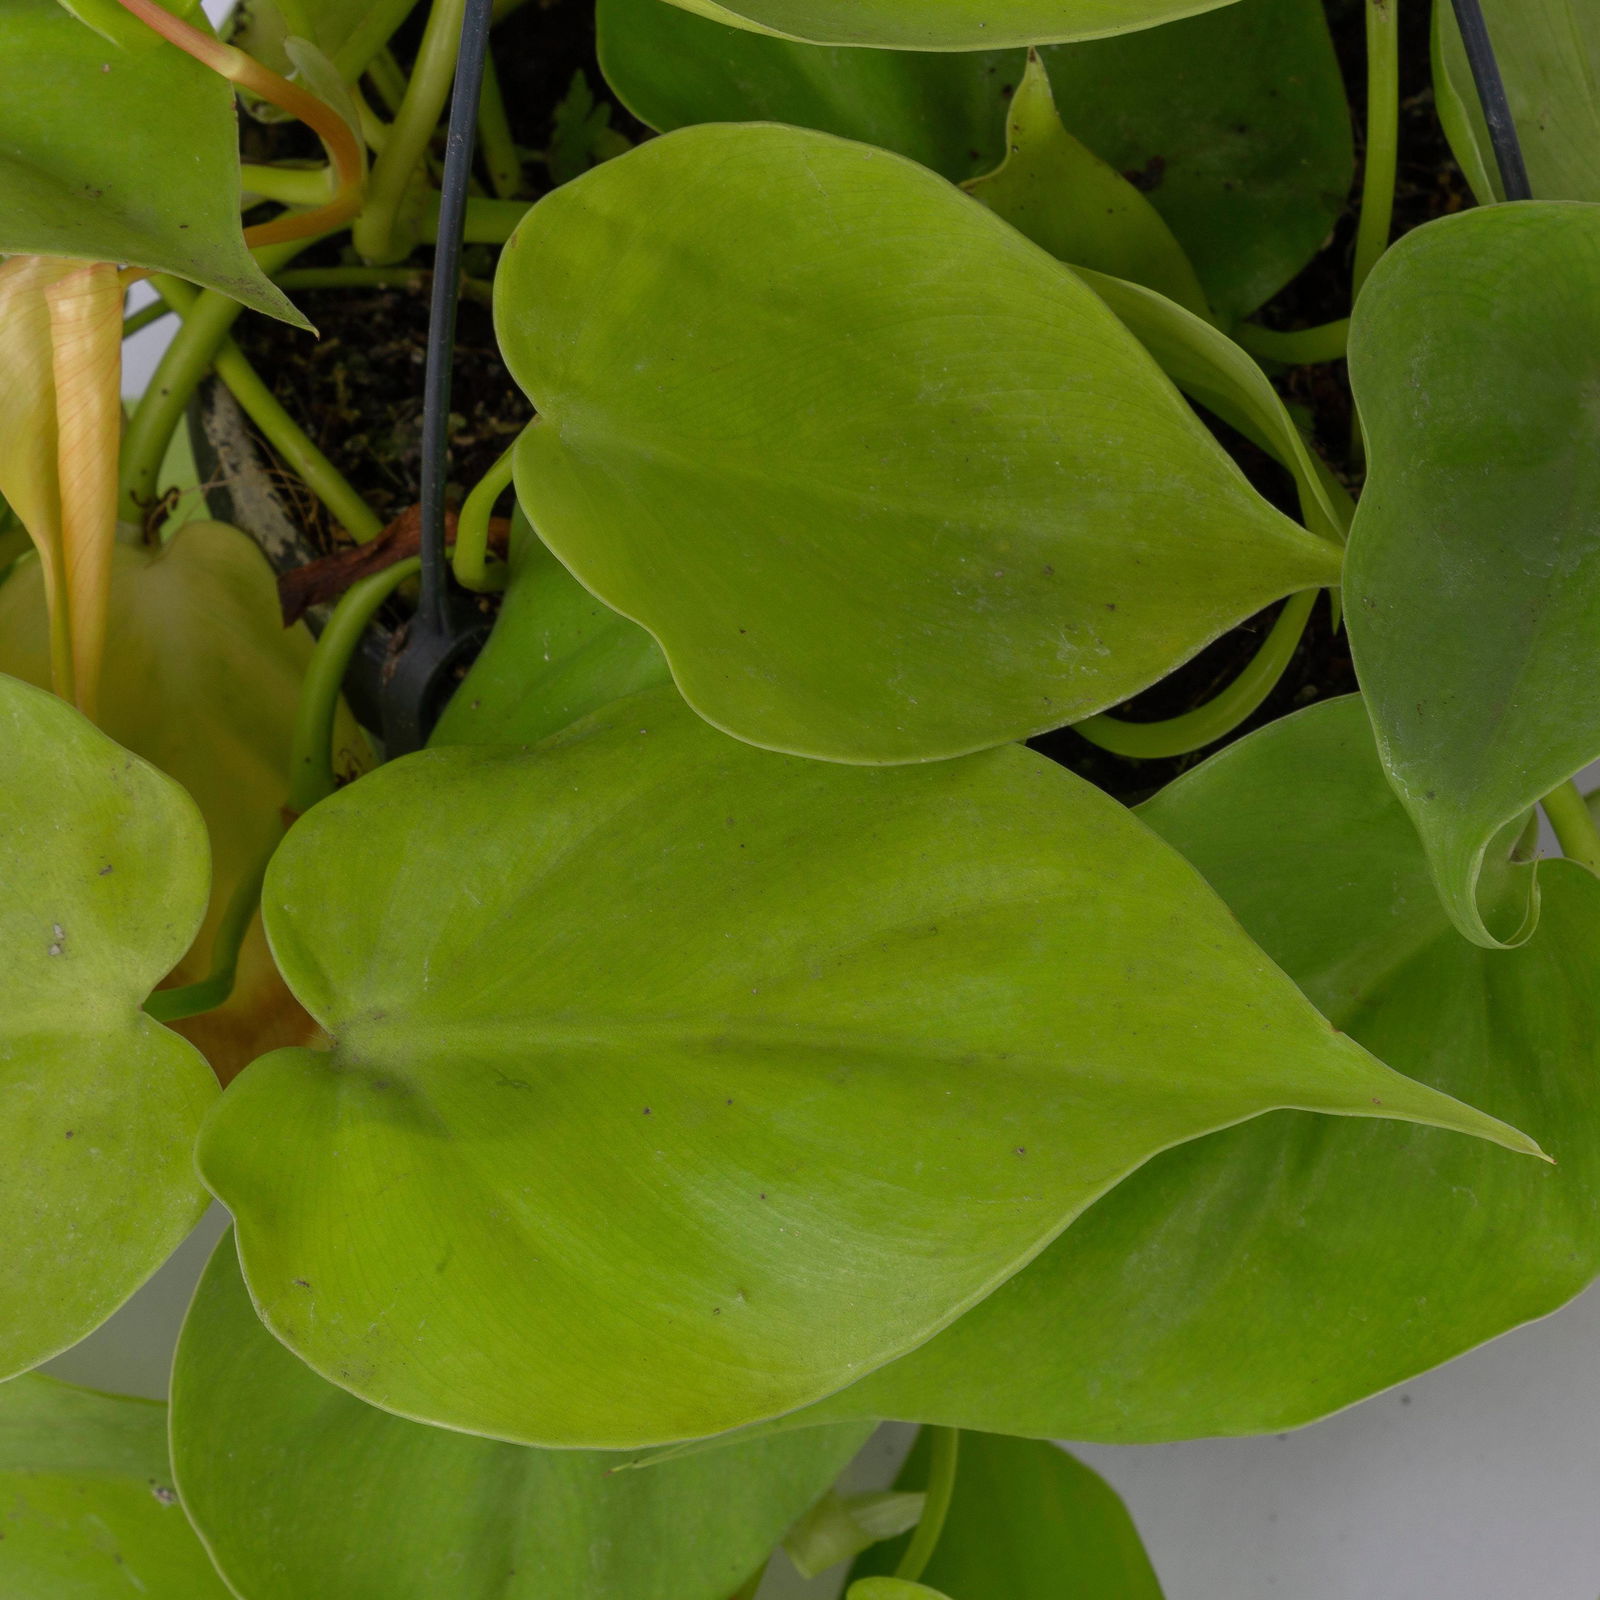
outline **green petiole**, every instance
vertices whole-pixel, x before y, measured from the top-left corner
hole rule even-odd
[[[159,273],[150,280],[167,307],[180,312],[184,322],[165,351],[144,393],[135,404],[121,443],[119,481],[119,518],[137,524],[153,501],[160,465],[184,411],[243,307],[240,303],[214,290],[197,291],[180,280]],[[269,273],[289,262],[315,240],[301,239],[263,247],[256,256]]]
[[[264,383],[237,345],[226,334],[208,362],[289,469],[302,479],[350,536],[358,542],[370,540],[382,531],[382,522],[328,459],[304,433]],[[185,318],[185,331],[205,297],[183,282],[162,277],[154,281],[164,300]],[[181,404],[163,440],[168,440],[182,410]]]
[[[1346,355],[1350,321],[1346,318],[1314,327],[1289,331],[1274,330],[1249,322],[1240,322],[1232,330],[1233,340],[1251,355],[1291,366],[1327,363],[1343,359]]]
[[[406,84],[406,79],[389,48],[385,47],[374,54],[366,69],[367,74],[390,116],[397,112],[404,99]]]
[[[158,299],[124,318],[122,337],[126,340],[171,313],[170,308]]]
[[[530,209],[530,202],[476,197],[467,199],[464,238],[468,244],[504,244]],[[422,220],[422,237],[425,243],[436,240],[439,199],[436,193],[429,197],[427,211]]]
[[[1556,835],[1564,856],[1600,874],[1600,831],[1588,804],[1570,779],[1542,798],[1540,804]]]
[[[168,307],[181,312],[184,320],[160,360],[145,391],[134,406],[121,445],[119,489],[119,518],[129,522],[140,523],[155,498],[160,465],[186,408],[243,307],[233,299],[214,290],[198,292],[176,280],[157,274],[151,281]]]
[[[424,289],[432,281],[430,269],[415,267],[340,266],[336,267],[298,269],[277,275],[275,282],[284,289],[311,289],[357,287]],[[459,286],[462,298],[486,305],[492,304],[492,284],[486,280],[463,277]]]
[[[453,573],[462,586],[474,592],[494,592],[504,587],[504,568],[491,571],[487,558],[489,521],[496,502],[513,480],[512,449],[507,448],[469,493],[460,511],[452,560]]]
[[[1137,759],[1169,758],[1199,750],[1232,732],[1266,700],[1291,662],[1319,591],[1309,589],[1288,598],[1259,650],[1241,673],[1211,701],[1178,717],[1152,723],[1135,723],[1102,714],[1073,725],[1075,730],[1097,746],[1119,756]]]
[[[280,832],[233,891],[214,937],[211,972],[196,983],[154,991],[144,1003],[144,1011],[157,1021],[170,1022],[216,1009],[230,998],[235,982],[240,949],[258,908],[266,868],[281,838]]]
[[[1368,100],[1362,199],[1354,254],[1352,302],[1357,298],[1368,276],[1387,247],[1392,227],[1399,137],[1399,53],[1397,13],[1399,0],[1367,0],[1366,23]]]
[[[432,274],[425,268],[398,266],[350,266],[296,269],[277,275],[274,281],[283,289],[315,289],[360,287],[384,289],[397,288],[413,289],[425,287]]]
[[[316,206],[326,203],[333,194],[333,173],[329,166],[301,168],[244,163],[240,169],[242,190],[246,195],[294,206]]]
[[[958,1465],[960,1429],[932,1426],[929,1430],[930,1444],[930,1466],[924,1511],[896,1568],[895,1577],[912,1582],[920,1578],[935,1551],[947,1517],[955,1486]]]
[[[354,222],[352,237],[358,251],[365,259],[382,265],[399,259],[409,251],[409,241],[398,237],[400,213],[416,173],[436,129],[449,94],[459,47],[465,0],[434,0],[409,84],[371,172],[364,209]]]
[[[515,145],[497,72],[492,54],[486,60],[479,105],[478,128],[479,145],[495,196],[503,200],[512,198],[521,192],[523,181],[522,163]]]
[[[336,789],[332,748],[335,719],[344,676],[364,631],[374,614],[395,588],[420,570],[420,558],[413,556],[358,581],[338,600],[315,646],[301,689],[292,744],[290,789],[286,809],[297,817]]]
[[[286,465],[315,494],[336,521],[357,542],[367,542],[382,532],[382,521],[330,461],[304,433],[260,377],[232,339],[226,340],[213,363],[215,372]]]

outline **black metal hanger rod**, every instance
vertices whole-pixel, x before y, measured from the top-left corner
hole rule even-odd
[[[1453,0],[1454,10],[1493,147],[1505,197],[1507,201],[1531,199],[1532,194],[1521,146],[1480,0]]]

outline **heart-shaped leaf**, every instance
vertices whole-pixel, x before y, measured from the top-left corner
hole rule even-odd
[[[1061,1600],[1065,1591],[1074,1600],[1162,1600],[1162,1591],[1135,1525],[1118,1495],[1098,1474],[1052,1443],[967,1431],[960,1438],[955,1488],[943,1528],[923,1579],[961,1600]],[[871,1546],[857,1561],[851,1576],[857,1580],[893,1573],[907,1540]],[[928,1480],[930,1453],[927,1431],[918,1440],[897,1482],[905,1488],[922,1487]],[[1063,1591],[1063,1579],[1070,1574],[1070,1590]]]
[[[1238,0],[1233,4],[1165,27],[1043,51],[1062,120],[1101,159],[1139,183],[1185,249],[1216,312],[1226,317],[1243,316],[1269,299],[1318,252],[1344,207],[1354,168],[1348,107],[1321,0]]]
[[[1133,338],[1080,280],[983,208],[904,158],[809,131],[765,125],[701,125],[656,139],[553,193],[535,207],[508,245],[496,282],[496,321],[508,364],[541,413],[516,446],[517,495],[542,539],[594,594],[656,635],[685,697],[709,721],[755,744],[834,760],[889,763],[950,756],[1042,731],[1105,709],[1165,674],[1228,627],[1289,591],[1336,582],[1341,553],[1276,512],[1254,491]]]
[[[0,1590],[13,1600],[119,1600],[136,1593],[167,1600],[226,1600],[231,1592],[217,1575],[178,1502],[168,1462],[165,1406],[155,1402],[91,1392],[36,1375],[0,1384]]]
[[[113,552],[107,663],[98,720],[108,734],[182,784],[205,817],[213,851],[213,886],[206,918],[188,951],[166,976],[169,986],[197,982],[212,970],[217,932],[232,894],[281,836],[297,702],[313,642],[304,627],[282,628],[273,573],[255,545],[238,530],[219,522],[187,522],[159,549],[117,545]],[[284,986],[256,922],[244,940],[231,997],[224,1006],[172,1025],[203,1049],[224,1082],[257,1055],[276,1046],[309,1042],[316,1030]],[[0,671],[42,685],[50,680],[42,574],[36,563],[25,563],[0,589]],[[347,712],[342,711],[336,729],[341,773],[349,777],[371,763],[364,739]]]
[[[172,1456],[185,1501],[221,1570],[248,1600],[375,1597],[397,1600],[725,1600],[766,1557],[786,1526],[827,1487],[871,1432],[870,1424],[811,1429],[644,1471],[623,1471],[630,1458],[580,1451],[546,1451],[489,1441],[410,1422],[370,1407],[322,1379],[277,1343],[258,1321],[241,1278],[232,1239],[224,1236],[205,1272],[185,1324],[173,1369]]]
[[[737,28],[820,44],[887,47],[928,51],[960,51],[1104,36],[1143,29],[1228,4],[1231,0],[1009,0],[999,9],[983,0],[728,0],[671,0],[689,11]]]
[[[1192,260],[1212,305],[1226,317],[1244,316],[1268,299],[1312,259],[1342,210],[1354,167],[1348,110],[1321,0],[1239,0],[1203,14],[1113,38],[1046,47],[1042,51],[1067,130],[1146,194]],[[770,120],[813,128],[892,149],[959,181],[990,169],[1001,154],[1002,98],[1021,80],[1022,59],[1015,51],[973,50],[952,56],[916,51],[829,49],[723,27],[658,0],[601,0],[598,22],[602,66],[611,85],[634,113],[661,132],[706,121]]]
[[[1023,78],[1013,97],[1007,121],[1007,154],[999,168],[964,185],[967,191],[1059,260],[1147,286],[1205,318],[1211,313],[1193,268],[1162,217],[1132,182],[1100,159],[1061,124],[1042,58],[1030,51]]]
[[[1579,0],[1480,0],[1535,198],[1554,200],[1600,201],[1600,96],[1594,66],[1600,59],[1600,10]],[[1493,149],[1452,5],[1434,6],[1434,79],[1440,114],[1453,151],[1478,198],[1485,203],[1505,198]]]
[[[207,881],[206,839],[199,814],[175,784],[117,745],[54,695],[0,676],[0,747],[5,753],[5,781],[0,786],[0,1084],[0,1216],[5,1217],[5,1249],[0,1255],[0,1375],[19,1373],[73,1344],[110,1315],[176,1247],[205,1208],[189,1155],[200,1118],[217,1085],[198,1052],[139,1009],[150,990],[187,948],[204,911]]]
[[[1020,80],[1024,58],[1018,50],[939,53],[806,45],[732,28],[659,0],[599,0],[596,22],[599,60],[605,78],[631,113],[661,132],[703,122],[770,121],[788,123],[870,143],[907,156],[955,181],[992,169],[1003,156],[1007,98]]]
[[[77,19],[54,0],[3,0],[5,62],[10,90],[0,101],[0,253],[39,254],[136,265],[179,275],[299,326],[310,326],[267,279],[244,245],[241,226],[238,140],[232,84],[128,17],[133,43],[116,43]]]
[[[1485,945],[1525,938],[1538,914],[1531,868],[1516,887],[1479,883],[1486,862],[1500,871],[1505,851],[1490,844],[1544,795],[1600,754],[1600,681],[1592,669],[1589,641],[1600,635],[1600,430],[1592,397],[1600,380],[1600,207],[1577,203],[1536,203],[1474,210],[1418,229],[1387,253],[1362,291],[1351,330],[1350,368],[1369,448],[1370,474],[1352,529],[1345,589],[1352,651],[1391,781],[1423,837],[1445,905],[1465,936]]]
[[[499,1437],[602,1448],[686,1438],[793,1409],[918,1343],[1017,1269],[1092,1200],[1159,1149],[1279,1105],[1438,1122],[1529,1147],[1503,1126],[1396,1075],[1332,1030],[1248,941],[1191,869],[1111,800],[1046,760],[1014,746],[955,763],[867,770],[777,757],[719,736],[663,689],[619,703],[534,750],[439,748],[380,768],[298,821],[273,863],[264,897],[269,937],[291,987],[334,1038],[332,1053],[283,1050],[248,1067],[217,1107],[199,1144],[203,1176],[236,1217],[242,1264],[263,1317],[285,1343],[338,1384],[393,1411]]]
[[[670,681],[660,650],[645,631],[594,599],[557,561],[519,515],[513,518],[509,582],[490,638],[436,724],[431,744],[533,744],[617,699]]]
[[[1079,276],[1095,290],[1183,393],[1263,448],[1293,475],[1305,524],[1330,539],[1342,540],[1347,532],[1348,514],[1340,515],[1349,500],[1340,488],[1341,508],[1332,499],[1336,480],[1309,448],[1281,398],[1254,359],[1216,327],[1149,288],[1080,267]]]
[[[1486,951],[1461,941],[1441,909],[1412,827],[1384,781],[1360,701],[1352,697],[1291,716],[1226,749],[1141,808],[1141,816],[1204,871],[1244,924],[1337,1025],[1418,1079],[1493,1110],[1544,1138],[1560,1165],[1516,1161],[1491,1148],[1422,1129],[1282,1114],[1163,1153],[1095,1206],[1032,1264],[935,1340],[793,1422],[866,1416],[927,1420],[1021,1434],[1127,1442],[1279,1431],[1336,1411],[1566,1303],[1600,1272],[1600,993],[1600,881],[1566,862],[1549,863],[1545,923],[1532,943],[1510,952]]]

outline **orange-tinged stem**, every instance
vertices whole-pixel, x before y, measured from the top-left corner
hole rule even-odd
[[[235,47],[214,38],[166,10],[155,0],[118,0],[123,7],[171,43],[233,83],[298,118],[316,131],[328,151],[336,182],[335,196],[325,205],[244,230],[246,242],[253,247],[296,239],[339,227],[360,212],[362,196],[363,154],[358,136],[332,107]]]
[[[44,291],[50,316],[57,425],[57,460],[66,605],[69,616],[75,702],[86,715],[94,717],[105,639],[111,563],[116,534],[123,289],[115,265],[91,262],[57,281]]]

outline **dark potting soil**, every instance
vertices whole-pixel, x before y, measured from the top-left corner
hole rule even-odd
[[[240,320],[237,341],[306,433],[386,522],[416,501],[420,476],[421,400],[428,320],[428,287],[296,290],[293,297],[321,334],[314,337],[252,315]],[[515,143],[533,152],[551,145],[557,108],[565,99],[591,94],[608,125],[633,140],[648,134],[607,92],[595,58],[592,0],[528,0],[495,30],[495,59]],[[460,304],[453,366],[448,499],[457,504],[531,417],[531,409],[507,373],[496,348],[488,305],[465,297]],[[306,131],[295,124],[247,125],[249,147],[256,160],[306,154]],[[313,247],[295,261],[296,268],[354,264],[347,239]],[[336,548],[342,537],[314,502],[305,507],[311,541],[322,552]],[[468,246],[463,263],[466,276],[485,286],[493,275],[493,250]],[[393,41],[397,58],[409,65],[427,12],[422,6]],[[534,199],[553,186],[544,165],[531,158],[524,163],[525,199]],[[430,253],[424,248],[406,266],[427,268]]]
[[[421,391],[428,314],[426,288],[297,291],[296,301],[321,332],[318,340],[248,314],[239,324],[238,341],[302,427],[385,520],[415,502],[419,475]],[[594,59],[593,0],[530,0],[496,29],[496,60],[516,143],[535,151],[550,146],[558,103],[573,94],[578,73],[611,127],[635,140],[649,136],[609,94]],[[452,398],[451,498],[456,501],[484,473],[531,415],[498,357],[488,307],[469,298],[460,307]],[[1403,108],[1395,235],[1472,202],[1434,114],[1428,67],[1427,7],[1401,8]],[[1253,658],[1278,608],[1273,607],[1226,634],[1159,683],[1115,710],[1132,721],[1164,720],[1206,703]],[[1350,266],[1360,194],[1358,182],[1323,251],[1258,316],[1268,326],[1289,329],[1314,326],[1348,315]],[[1284,678],[1262,706],[1230,739],[1295,709],[1357,688],[1346,641],[1332,626],[1329,605],[1319,602]],[[1282,394],[1306,421],[1320,453],[1354,490],[1360,487],[1349,457],[1351,414],[1343,363],[1287,370],[1274,377]],[[1068,728],[1031,740],[1032,746],[1131,804],[1146,797],[1218,746],[1169,760],[1131,761],[1104,752]],[[1364,114],[1364,12],[1361,0],[1329,0],[1330,20],[1351,100],[1359,150]],[[1287,511],[1296,509],[1287,474],[1247,441],[1206,417],[1260,491]],[[247,142],[255,160],[302,153],[304,131],[292,125],[250,129]],[[316,548],[331,551],[341,538],[314,503],[306,504],[307,529]],[[296,266],[336,265],[351,258],[334,242],[305,253]],[[493,271],[490,251],[468,249],[467,276],[487,280]],[[405,62],[420,32],[420,11],[396,39],[396,54]],[[541,163],[525,163],[530,200],[552,186]],[[426,250],[407,265],[428,265]]]

